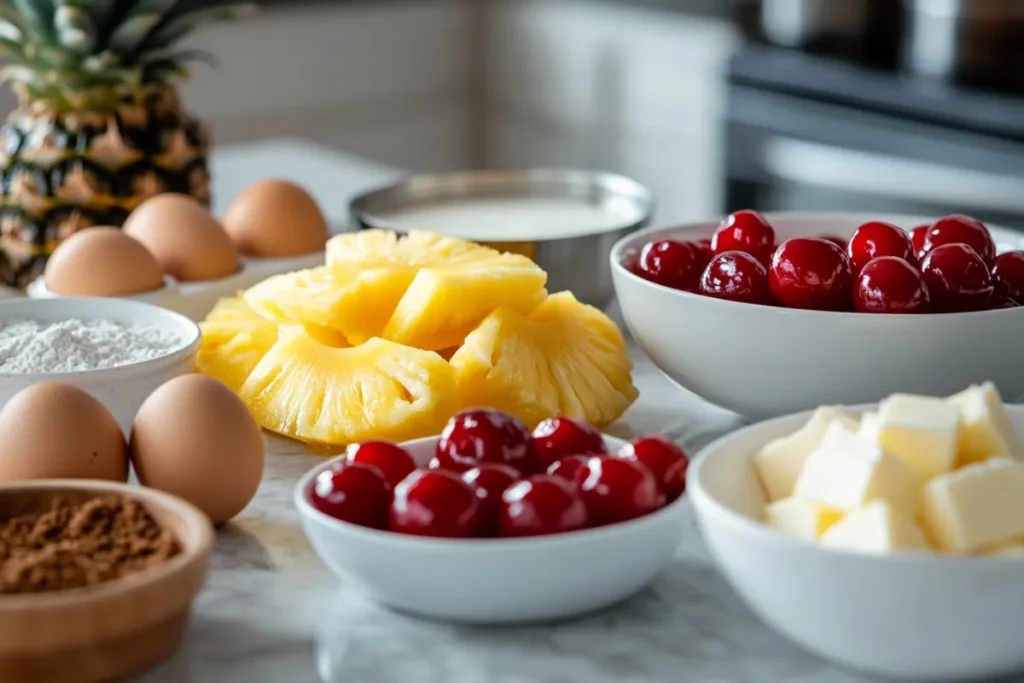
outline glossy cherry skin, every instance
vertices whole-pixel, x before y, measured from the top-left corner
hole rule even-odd
[[[763,264],[768,263],[775,245],[775,232],[766,219],[756,211],[742,210],[732,214],[723,221],[712,238],[711,246],[715,255],[731,251],[741,251],[749,254]]]
[[[405,449],[391,442],[379,441],[370,441],[357,444],[352,444],[347,447],[345,452],[346,462],[353,463],[367,464],[377,468],[384,476],[390,487],[394,488],[410,473],[417,467],[412,457]]]
[[[655,511],[665,503],[665,498],[653,473],[645,466],[635,461],[611,456],[595,456],[588,460],[586,468],[577,472],[576,483],[589,513],[591,526],[597,526],[622,522],[637,518]]]
[[[581,470],[586,468],[591,456],[579,456],[575,455],[562,458],[549,466],[546,473],[549,475],[559,477],[575,485],[577,473]]]
[[[310,500],[314,508],[336,519],[366,527],[383,530],[387,528],[392,496],[392,490],[381,471],[371,465],[342,463],[333,469],[324,471],[317,475],[310,490]]]
[[[513,468],[506,465],[490,463],[486,463],[462,473],[462,479],[474,488],[480,502],[485,533],[490,536],[498,534],[498,519],[500,511],[502,494],[510,486],[521,479],[521,474]]]
[[[987,228],[979,221],[968,216],[954,214],[940,219],[931,226],[926,233],[922,250],[926,254],[934,248],[948,244],[963,243],[971,247],[983,260],[990,267],[994,264],[996,254],[995,245]]]
[[[989,307],[994,289],[993,280],[988,269],[983,260],[970,246],[962,243],[951,243],[934,248],[927,252],[921,268],[932,302],[934,310],[942,312],[960,312],[984,310]]]
[[[821,235],[820,238],[831,242],[835,244],[845,251],[848,245],[848,240],[838,236],[834,235]]]
[[[704,239],[700,239],[695,242],[696,248],[705,266],[711,259],[714,255],[711,240],[706,238]]]
[[[510,486],[503,494],[499,515],[499,536],[504,537],[523,537],[547,535],[582,530],[588,527],[588,512],[575,486],[561,478],[547,475],[535,475]]]
[[[660,285],[674,289],[685,291],[696,291],[704,264],[702,251],[694,248],[692,243],[674,240],[659,240],[647,244],[643,247],[633,270],[638,276]]]
[[[826,240],[811,238],[793,238],[780,245],[773,255],[769,272],[769,286],[776,301],[787,307],[805,309],[841,311],[851,309],[852,276],[848,256],[835,244]]]
[[[853,273],[857,273],[869,262],[875,258],[882,256],[891,256],[899,258],[909,263],[916,263],[915,249],[908,234],[898,227],[888,223],[875,221],[863,224],[854,233],[847,246],[847,253]]]
[[[997,255],[992,272],[996,292],[1017,302],[1024,302],[1024,251],[1012,251]]]
[[[603,438],[598,430],[583,421],[565,417],[557,417],[544,420],[533,431],[534,450],[537,458],[537,471],[544,472],[553,464],[562,458],[573,455],[598,455],[608,453]]]
[[[674,500],[684,493],[686,485],[686,477],[689,464],[689,459],[683,449],[669,439],[659,436],[650,436],[635,440],[620,450],[619,457],[629,460],[633,460],[645,466],[655,477],[668,503]]]
[[[403,534],[444,538],[458,538],[479,537],[486,534],[486,521],[483,517],[483,509],[475,487],[467,483],[453,472],[441,469],[429,470],[418,469],[414,471],[396,487],[390,511],[390,530]]]
[[[857,277],[854,288],[854,301],[855,311],[861,313],[902,314],[923,313],[930,312],[930,296],[921,271],[904,260],[893,256],[882,256],[868,262],[862,269]]]
[[[436,446],[435,456],[441,468],[459,472],[463,472],[485,462],[504,464],[511,466],[524,474],[534,473],[535,463],[532,435],[520,420],[504,412],[491,409],[474,409],[457,414],[446,425]]]
[[[748,253],[737,251],[731,251],[716,255],[708,265],[702,276],[700,293],[709,297],[742,303],[757,304],[771,304],[771,294],[768,284],[767,272],[760,262]]]
[[[914,250],[915,255],[919,261],[924,257],[925,243],[928,230],[932,227],[929,223],[924,225],[920,225],[910,230],[909,234]]]
[[[1022,303],[1000,294],[994,294],[990,303],[989,308],[992,310],[1014,308],[1020,307]]]

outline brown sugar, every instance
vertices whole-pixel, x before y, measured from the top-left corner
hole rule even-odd
[[[97,497],[80,503],[56,498],[48,511],[23,515],[0,521],[0,594],[37,593],[57,591],[94,585],[117,579],[162,564],[180,552],[180,546],[172,533],[161,527],[140,502],[118,497]]]

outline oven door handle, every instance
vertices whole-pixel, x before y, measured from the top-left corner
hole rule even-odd
[[[761,162],[765,171],[775,178],[792,183],[937,206],[954,208],[962,212],[972,208],[1024,216],[1024,176],[1006,176],[831,146],[788,138],[772,138],[762,148]]]

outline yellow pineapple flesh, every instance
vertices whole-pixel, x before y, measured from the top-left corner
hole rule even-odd
[[[499,254],[484,259],[461,262],[446,267],[426,268],[420,270],[397,306],[382,333],[383,338],[420,348],[439,350],[462,344],[467,335],[500,305],[521,313],[528,313],[546,298],[546,273],[527,257],[511,254]]]
[[[407,347],[376,338],[354,348],[333,348],[320,343],[298,328],[281,328],[279,340],[253,370],[239,393],[264,428],[285,436],[317,444],[342,445],[372,439],[401,441],[438,434],[446,422],[458,409],[454,369],[436,353]]]
[[[544,419],[556,415],[575,417],[601,428],[619,418],[639,395],[631,380],[632,364],[627,352],[626,342],[615,323],[599,310],[579,302],[567,291],[549,297],[527,315],[505,307],[499,308],[468,336],[462,346],[450,359],[456,373],[460,400],[463,406],[485,406],[504,410],[522,419],[531,429]]]
[[[268,318],[282,322],[300,323],[311,327],[315,337],[333,346],[343,345],[329,342],[331,330],[340,335],[350,344],[358,344],[380,334],[417,273],[409,267],[363,269],[325,266],[271,277],[247,290],[244,295],[246,301],[254,310]]]
[[[326,263],[330,266],[358,265],[364,267],[375,267],[393,265],[406,265],[423,266],[446,265],[460,261],[491,257],[501,253],[466,240],[448,237],[425,231],[413,231],[401,236],[391,231],[374,229],[347,233],[333,237],[328,241],[326,249]]]
[[[236,392],[240,389],[252,370],[276,342],[278,337],[278,325],[254,312],[241,298],[221,299],[200,326],[202,333],[202,340],[196,363],[196,370],[219,380]]]

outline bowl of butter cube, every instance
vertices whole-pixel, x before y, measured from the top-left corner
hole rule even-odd
[[[687,488],[711,554],[736,592],[767,625],[803,648],[833,662],[879,676],[934,683],[1001,676],[1024,672],[1024,651],[1019,632],[1024,603],[1024,406],[1005,405],[993,383],[984,383],[945,398],[895,393],[874,406],[831,406],[755,424],[712,443],[692,462]]]

